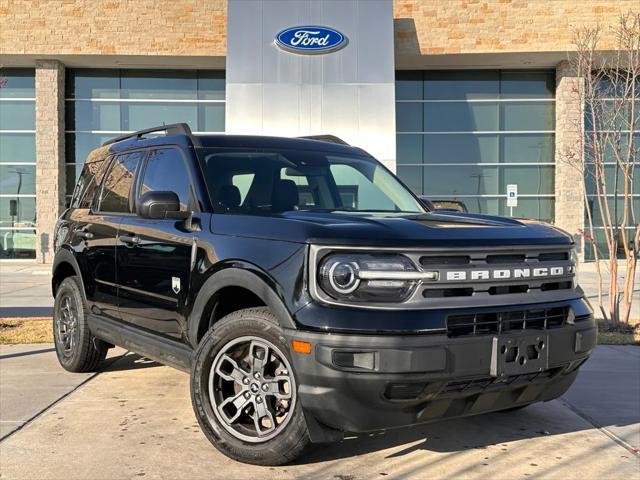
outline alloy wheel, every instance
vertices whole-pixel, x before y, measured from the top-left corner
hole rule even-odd
[[[289,361],[279,348],[263,338],[251,336],[245,336],[230,341],[220,350],[214,359],[209,375],[209,398],[215,415],[225,429],[235,437],[247,442],[256,443],[264,442],[278,435],[286,426],[293,415],[296,399],[295,381]]]

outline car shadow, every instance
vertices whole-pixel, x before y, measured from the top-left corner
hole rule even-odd
[[[161,367],[162,364],[135,353],[127,352],[122,355],[113,357],[107,359],[107,363],[105,365],[100,371],[105,373],[110,372],[122,371],[156,367]]]

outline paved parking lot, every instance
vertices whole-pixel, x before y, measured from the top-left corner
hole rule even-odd
[[[79,376],[70,393],[44,410],[38,404],[35,418],[0,442],[0,479],[171,478],[198,479],[291,478],[353,480],[367,478],[501,478],[621,479],[640,479],[640,458],[631,451],[640,435],[640,377],[632,373],[640,371],[640,348],[600,347],[580,375],[577,383],[565,398],[516,412],[493,414],[443,422],[347,440],[340,444],[319,446],[295,465],[273,468],[242,465],[219,454],[206,440],[199,429],[190,405],[187,375],[131,354],[118,357],[101,373],[89,379]],[[19,381],[17,358],[4,349],[0,353],[0,390],[5,391],[9,383]],[[40,375],[33,374],[30,380],[44,389],[53,376],[44,368]],[[31,352],[37,364],[53,352]],[[2,418],[11,414],[2,402]],[[7,376],[10,360],[15,371]]]

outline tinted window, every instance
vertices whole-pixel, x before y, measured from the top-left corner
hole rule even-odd
[[[103,185],[100,198],[99,211],[106,212],[118,212],[130,213],[129,197],[137,165],[142,155],[139,151],[119,156],[112,163],[111,167]]]
[[[360,212],[368,214],[422,213],[423,209],[405,188],[385,169],[369,157],[347,156],[334,156],[325,152],[288,150],[280,152],[242,152],[237,150],[226,152],[207,148],[200,150],[205,162],[206,179],[216,210],[221,213],[250,214],[280,214],[287,211]]]
[[[170,191],[176,193],[179,198],[181,206],[181,211],[187,211],[189,203],[190,182],[188,173],[181,153],[175,149],[152,150],[148,158],[140,190],[140,195],[150,191]]]
[[[84,165],[82,172],[74,190],[73,197],[71,204],[72,208],[90,208],[96,193],[100,185],[108,163],[105,156],[93,162],[89,162]]]

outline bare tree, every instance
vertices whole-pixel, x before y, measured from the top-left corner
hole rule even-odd
[[[588,235],[583,236],[593,251],[599,282],[598,300],[603,315],[607,320],[628,322],[631,314],[636,269],[639,253],[640,229],[633,202],[633,193],[640,193],[633,173],[640,158],[640,13],[629,13],[620,17],[618,24],[611,27],[616,44],[614,50],[605,51],[599,47],[602,31],[600,27],[578,29],[574,36],[576,50],[569,55],[569,61],[581,82],[574,92],[581,107],[581,118],[574,127],[580,132],[578,145],[566,152],[561,152],[561,158],[577,169],[584,180],[583,192],[587,215]],[[609,274],[608,291],[609,297],[607,306],[603,304],[603,277],[602,262]],[[618,270],[618,256],[624,258],[626,269],[624,277]],[[604,249],[600,246],[598,230],[604,236]]]

